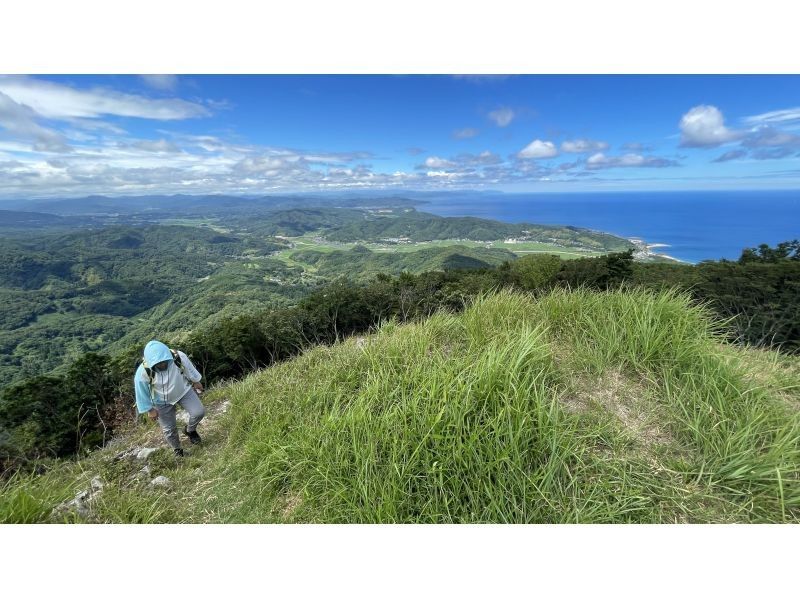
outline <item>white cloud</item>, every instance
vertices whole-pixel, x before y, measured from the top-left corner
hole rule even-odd
[[[33,149],[40,151],[65,152],[72,150],[66,142],[63,136],[58,132],[40,125],[36,122],[36,113],[27,106],[20,104],[4,93],[0,92],[0,127],[16,138],[34,141]]]
[[[561,151],[568,153],[579,153],[598,152],[608,149],[609,144],[605,142],[586,139],[575,139],[577,140],[565,141],[561,144]]]
[[[624,167],[638,167],[653,168],[676,166],[679,164],[676,161],[658,157],[644,156],[634,153],[630,153],[620,156],[607,156],[602,153],[596,153],[588,158],[586,164],[586,168],[590,170]]]
[[[204,106],[177,98],[161,99],[153,99],[142,96],[118,92],[102,88],[95,88],[88,90],[79,89],[56,83],[27,77],[11,76],[0,76],[0,91],[19,103],[28,106],[43,118],[66,120],[92,118],[108,115],[159,120],[178,120],[197,117],[209,116],[210,112]]]
[[[506,107],[502,107],[488,113],[488,118],[494,122],[499,127],[506,127],[513,121],[515,114],[511,108]]]
[[[741,150],[733,150],[726,152],[715,159],[711,162],[720,163],[740,159],[746,157],[748,151],[739,149]]]
[[[431,156],[426,159],[424,165],[427,168],[433,168],[438,169],[447,168],[455,166],[454,162],[435,156]]]
[[[162,74],[152,74],[148,75],[139,75],[145,84],[155,89],[163,91],[175,91],[178,86],[178,79],[176,75]]]
[[[750,133],[742,144],[749,147],[800,147],[800,136],[795,135],[767,126],[757,127],[752,133]]]
[[[474,137],[478,135],[479,131],[473,128],[465,128],[461,129],[458,129],[453,132],[453,137],[456,139],[465,139]]]
[[[133,143],[132,146],[141,150],[159,153],[177,153],[181,151],[175,144],[163,139],[158,140],[144,140]]]
[[[739,139],[743,136],[743,132],[728,129],[724,123],[724,118],[721,112],[717,107],[709,105],[701,105],[691,108],[680,120],[681,138],[681,147],[715,147]]]
[[[747,117],[743,119],[745,123],[752,125],[758,125],[782,123],[786,123],[800,120],[800,107],[772,111]]]
[[[517,154],[519,158],[534,159],[552,158],[558,155],[558,151],[553,142],[536,139]]]

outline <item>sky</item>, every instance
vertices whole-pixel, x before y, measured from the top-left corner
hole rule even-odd
[[[487,76],[205,75],[0,76],[0,198],[179,193],[269,194],[286,192],[364,190],[494,190],[508,192],[565,192],[730,189],[800,189],[800,76],[538,75]]]

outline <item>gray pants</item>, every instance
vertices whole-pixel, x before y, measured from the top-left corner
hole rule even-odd
[[[162,428],[165,438],[172,448],[180,448],[180,441],[177,426],[176,413],[176,405],[168,405],[155,406],[158,412],[158,421]],[[198,424],[205,415],[205,409],[194,389],[190,389],[176,404],[179,405],[189,413],[189,419],[187,427],[187,431],[191,432],[195,430]]]

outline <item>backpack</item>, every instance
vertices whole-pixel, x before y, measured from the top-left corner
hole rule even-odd
[[[150,390],[151,401],[154,397],[154,391],[155,375],[154,370],[143,360],[139,360],[147,376]],[[185,371],[185,367],[181,360],[179,353],[176,350],[170,349],[175,365],[177,365],[185,379],[189,381]]]

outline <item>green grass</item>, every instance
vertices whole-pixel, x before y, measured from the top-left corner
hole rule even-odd
[[[511,522],[523,523],[794,522],[800,521],[800,368],[797,359],[724,344],[720,325],[683,295],[632,290],[601,292],[559,291],[536,298],[505,292],[479,299],[461,315],[439,314],[415,325],[384,324],[375,334],[320,348],[211,392],[209,402],[230,399],[230,412],[211,419],[205,445],[180,464],[165,454],[153,466],[173,480],[171,487],[157,491],[131,478],[131,465],[113,461],[108,450],[34,478],[8,484],[0,492],[0,512],[5,521],[47,521],[50,507],[98,474],[107,484],[90,520],[105,522]],[[126,442],[141,444],[158,438],[154,427],[139,427]]]

